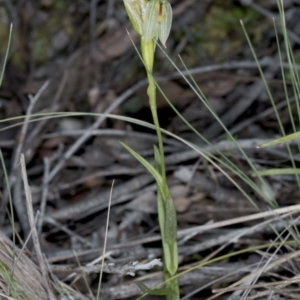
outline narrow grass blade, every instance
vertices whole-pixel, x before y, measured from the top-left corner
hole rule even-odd
[[[273,168],[275,169],[271,169],[260,171],[258,171],[259,175],[262,176],[268,176],[285,175],[296,175],[296,174],[300,175],[300,169],[288,168]],[[256,177],[256,174],[252,174],[252,176]]]
[[[10,45],[11,45],[12,29],[12,25],[11,23],[9,34],[8,43],[4,59],[3,65],[1,70],[0,81],[0,85],[1,87],[5,71],[5,68],[7,61],[9,53]]]
[[[299,139],[300,137],[300,132],[296,132],[282,137],[266,143],[259,145],[259,148],[263,148],[273,146],[281,143],[285,143],[290,141],[292,140]]]

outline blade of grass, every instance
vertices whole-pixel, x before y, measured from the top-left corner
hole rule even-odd
[[[113,180],[110,193],[108,209],[107,214],[107,218],[105,232],[105,236],[103,248],[102,259],[100,273],[99,279],[97,292],[96,299],[98,300],[100,299],[101,285],[103,278],[104,265],[105,259],[105,255],[107,244],[108,229],[109,225],[109,220],[111,204],[113,188],[114,184],[114,180]]]
[[[8,39],[8,42],[5,55],[2,68],[1,70],[0,79],[0,86],[2,85],[3,77],[4,77],[5,69],[7,63],[9,52],[10,46],[11,44],[12,30],[13,27],[11,23],[10,27]]]

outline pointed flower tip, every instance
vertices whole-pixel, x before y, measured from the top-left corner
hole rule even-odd
[[[136,32],[140,35],[142,35],[143,25],[143,17],[145,9],[146,4],[146,0],[123,0],[124,2],[125,8],[129,17],[130,20]]]

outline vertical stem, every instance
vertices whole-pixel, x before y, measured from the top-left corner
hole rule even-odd
[[[161,160],[161,168],[160,173],[163,179],[163,187],[167,186],[166,179],[164,152],[162,136],[159,122],[157,113],[156,98],[156,88],[155,81],[153,75],[154,53],[155,45],[153,40],[146,43],[142,36],[141,40],[141,44],[142,54],[147,73],[148,80],[149,84],[148,86],[147,93],[149,97],[149,102],[153,120],[156,130],[158,140],[158,144]],[[164,192],[163,197],[165,201],[168,192],[167,188],[164,188]]]
[[[155,81],[153,75],[154,54],[155,48],[155,42],[152,40],[146,43],[142,36],[141,43],[142,55],[147,73],[148,81],[149,82],[148,86],[147,93],[149,97],[149,102],[153,120],[155,126],[158,142],[159,152],[160,156],[160,160],[159,173],[161,174],[163,182],[162,185],[162,193],[160,196],[159,190],[157,195],[159,203],[160,201],[162,206],[161,208],[166,206],[166,202],[169,196],[169,192],[166,180],[166,175],[163,143],[161,130],[157,113],[156,96],[156,88]],[[167,289],[170,290],[170,294],[165,295],[167,300],[179,300],[180,296],[178,278],[171,280],[169,280],[172,276],[166,267],[166,265],[164,262],[164,277],[167,283],[166,284]],[[166,242],[164,230],[164,225],[160,222],[160,226],[162,238],[164,257],[168,251],[170,256],[169,246],[167,242]],[[165,209],[158,209],[159,221],[165,222]],[[177,248],[176,238],[171,248],[175,247]],[[160,207],[158,203],[158,208]]]

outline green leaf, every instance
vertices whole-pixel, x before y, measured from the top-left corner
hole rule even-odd
[[[158,216],[160,229],[162,237],[162,240],[164,240],[165,229],[165,202],[162,195],[161,188],[157,187],[157,202]],[[156,170],[161,170],[161,160],[159,151],[157,147],[155,145],[154,148],[154,156],[156,164]]]
[[[165,241],[168,243],[173,243],[177,238],[177,221],[176,210],[173,199],[172,199],[171,195],[169,195],[165,202]]]
[[[261,176],[268,176],[285,175],[300,175],[300,169],[288,168],[272,168],[274,169],[270,169],[261,171],[257,171],[257,174],[252,173],[251,175],[254,177]]]
[[[160,170],[159,171],[161,170],[161,159],[159,151],[157,147],[157,146],[154,145],[154,157],[156,165],[156,170]]]
[[[174,241],[174,243],[169,243],[163,242],[164,261],[164,265],[166,268],[169,274],[172,276],[176,274],[178,267],[178,252],[177,241]]]
[[[173,275],[177,272],[178,266],[178,259],[177,236],[177,221],[176,210],[173,199],[172,198],[170,194],[169,196],[165,202],[165,209],[166,213],[165,218],[165,222],[164,231],[165,229],[164,237],[165,237],[164,241],[166,244],[166,249],[168,249],[168,252],[164,251],[166,255],[165,256],[165,264],[168,271],[171,275]]]
[[[12,26],[11,24],[9,33],[8,44],[6,50],[6,52],[4,58],[3,64],[0,76],[0,87],[2,84],[3,78],[4,76],[6,64],[8,59],[9,51],[11,43],[12,31]]]
[[[264,143],[258,146],[258,148],[263,148],[275,145],[282,143],[285,143],[290,141],[293,140],[300,138],[300,132],[296,132],[296,133],[291,134],[274,140],[266,143]]]
[[[177,242],[175,239],[175,242],[170,245],[170,251],[172,254],[172,261],[168,269],[169,272],[172,276],[175,275],[178,269],[178,249]]]
[[[145,159],[132,149],[128,146],[122,142],[120,142],[123,147],[133,156],[150,172],[155,179],[157,183],[160,188],[162,187],[162,178],[158,171]]]

